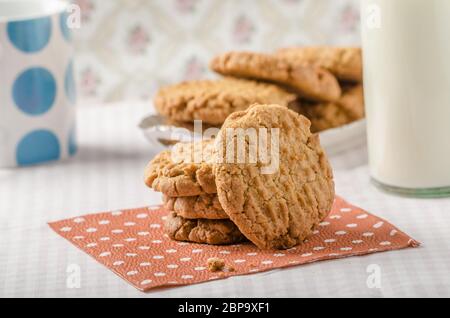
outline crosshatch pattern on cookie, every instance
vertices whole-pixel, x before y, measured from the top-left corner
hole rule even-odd
[[[48,224],[53,230],[141,291],[147,291],[157,287],[162,287],[186,285],[226,278],[232,276],[249,274],[326,260],[355,256],[419,246],[420,244],[388,222],[352,205],[337,196],[331,214],[317,228],[313,235],[301,245],[285,251],[263,251],[249,243],[227,246],[212,246],[173,241],[164,234],[163,221],[168,212],[159,206],[87,215]],[[208,271],[208,259],[214,257],[224,260],[227,267],[235,270],[216,273]]]

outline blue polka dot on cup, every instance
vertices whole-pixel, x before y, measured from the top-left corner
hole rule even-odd
[[[69,16],[67,12],[68,2],[58,0],[41,0],[39,5],[23,6],[18,0],[1,0],[0,6],[0,167],[21,167],[62,160],[75,155],[77,151],[75,123],[76,86],[71,31],[67,23]]]
[[[69,135],[68,146],[69,144],[69,155],[73,156],[74,155],[75,155],[78,149],[76,137],[76,131],[75,127],[73,127],[70,132]]]
[[[68,19],[70,18],[68,12],[63,12],[60,16],[59,21],[59,25],[61,29],[61,31],[65,39],[69,42],[72,40],[72,33],[67,23]]]
[[[42,115],[49,111],[53,105],[54,105],[57,91],[57,84],[54,76],[48,69],[41,67],[33,67],[26,70],[19,74],[13,85],[13,98],[16,105],[20,110],[29,115]]]
[[[25,166],[48,161],[58,160],[61,155],[61,150],[60,143],[56,135],[50,131],[46,130],[37,130],[29,133],[22,138],[18,143],[16,152],[17,164],[21,166]]]
[[[28,20],[14,21],[7,23],[7,33],[12,44],[19,50],[26,53],[35,53],[44,49],[50,41],[52,33],[52,21],[48,16],[43,18],[34,19]]]

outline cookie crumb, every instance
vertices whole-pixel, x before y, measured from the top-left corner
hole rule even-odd
[[[235,268],[231,266],[227,268],[227,271],[230,272],[235,272]]]
[[[223,270],[225,266],[225,262],[223,259],[215,258],[209,258],[207,261],[207,266],[209,271],[212,272],[218,272]]]

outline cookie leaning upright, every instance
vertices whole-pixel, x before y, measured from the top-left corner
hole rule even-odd
[[[147,186],[170,197],[180,197],[195,196],[203,194],[209,194],[217,192],[212,168],[214,145],[212,141],[204,141],[193,143],[177,144],[175,148],[171,151],[164,151],[157,155],[147,166],[145,172],[145,182]]]
[[[271,82],[285,86],[291,89],[302,97],[315,101],[328,102],[337,100],[341,94],[341,88],[336,78],[331,73],[324,69],[313,65],[293,65],[287,61],[272,55],[249,52],[230,52],[216,57],[211,61],[210,68],[216,72],[223,75],[228,76],[240,77]]]
[[[275,85],[240,79],[228,78],[217,80],[209,80],[185,82],[180,84],[166,87],[160,90],[155,98],[155,106],[159,113],[174,121],[187,122],[191,122],[195,120],[200,120],[212,125],[221,125],[230,114],[234,112],[247,109],[249,105],[256,103],[275,103],[285,106],[296,99],[296,96]]]
[[[226,120],[217,143],[217,156],[214,171],[219,199],[222,207],[243,234],[261,249],[287,249],[302,243],[313,231],[316,226],[328,215],[334,200],[334,183],[331,169],[326,156],[322,149],[317,135],[312,135],[310,131],[310,122],[304,117],[286,108],[275,105],[254,105],[246,111],[234,113]],[[259,153],[265,149],[275,164],[273,171],[261,169],[266,165],[259,159],[254,163],[249,160],[250,156],[246,155],[244,163],[236,162],[235,149],[239,149],[238,142],[247,155],[252,144],[260,144]],[[266,130],[268,135],[266,146],[247,137],[242,143],[239,132],[253,130],[260,131],[258,138],[262,138],[261,131]],[[275,138],[278,131],[279,139]],[[272,135],[275,142],[271,143]]]

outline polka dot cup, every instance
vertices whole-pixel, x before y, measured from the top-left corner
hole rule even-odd
[[[0,167],[26,166],[69,158],[76,153],[75,122],[75,113],[76,93],[74,77],[73,51],[71,41],[71,33],[66,22],[69,16],[67,10],[68,6],[66,2],[58,0],[2,0],[0,4]]]

